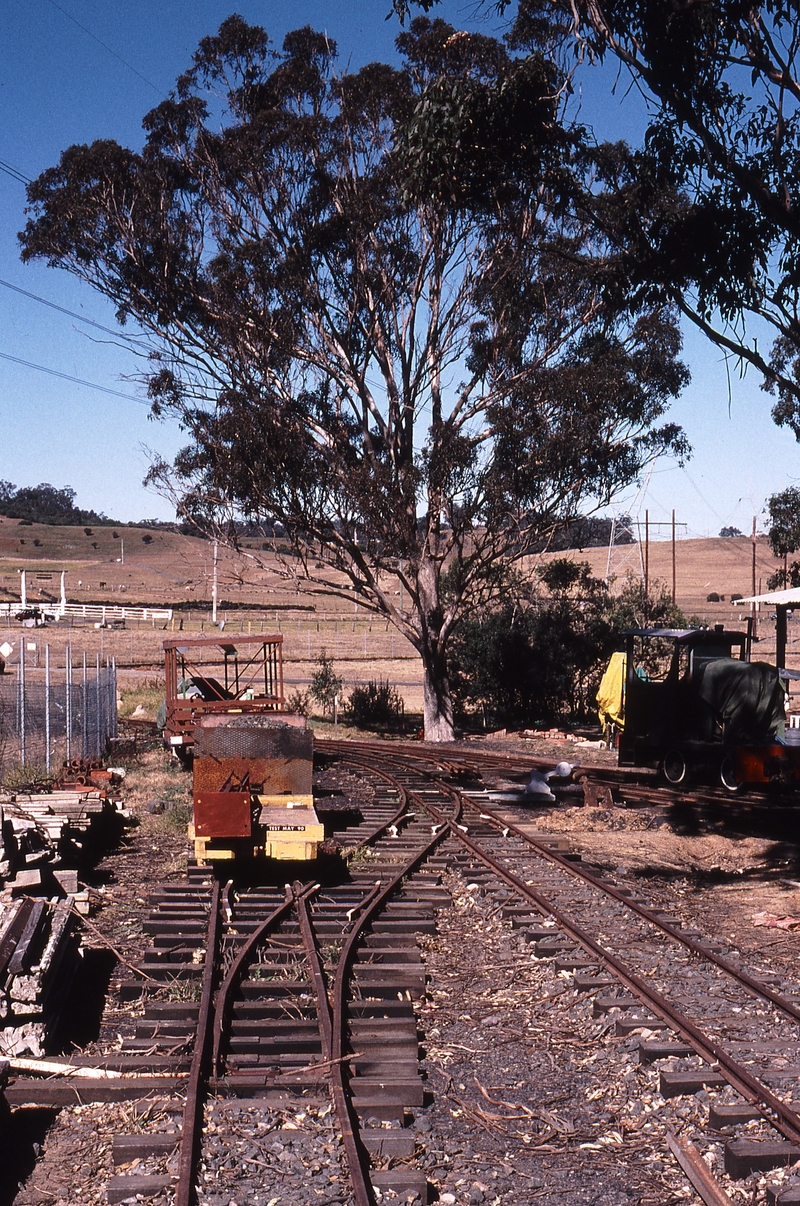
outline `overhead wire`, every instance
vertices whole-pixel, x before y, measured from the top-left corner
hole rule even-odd
[[[163,97],[167,96],[162,89],[145,76],[136,68],[64,8],[54,0],[48,0],[54,7],[125,66],[139,78]]]
[[[55,310],[72,317],[81,322],[96,328],[117,338],[132,341],[135,337],[120,331],[116,331],[98,322],[51,301],[0,278],[0,285],[21,294]]]
[[[30,368],[67,381],[132,402],[149,407],[149,403],[144,399],[107,387],[68,374],[0,351],[0,358],[25,367]]]
[[[27,176],[5,160],[0,159],[0,170],[10,176],[17,181],[23,184],[28,184],[32,183],[31,178]]]

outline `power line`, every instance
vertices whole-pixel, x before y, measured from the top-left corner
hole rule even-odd
[[[132,340],[134,337],[112,329],[68,309],[0,278],[1,285],[53,309],[94,327],[117,338]]]
[[[149,407],[149,403],[143,399],[94,383],[70,375],[11,355],[0,351],[0,358],[47,374],[65,380],[114,396]]]
[[[165,93],[155,84],[145,76],[101,39],[79,21],[70,13],[54,0],[48,0],[54,7],[100,45],[150,87],[163,97]]]
[[[19,182],[25,184],[32,183],[31,179],[6,161],[0,159],[0,171],[4,172]]]

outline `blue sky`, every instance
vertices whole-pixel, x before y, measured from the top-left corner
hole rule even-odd
[[[297,0],[292,4],[171,0],[25,0],[25,4],[5,5],[0,37],[0,161],[31,179],[54,163],[67,145],[108,137],[138,148],[141,142],[141,119],[187,67],[197,43],[235,9],[248,20],[263,25],[277,44],[288,30],[307,23],[324,30],[338,42],[341,62],[355,67],[373,59],[392,59],[396,22],[384,20],[391,0]],[[43,481],[75,488],[79,505],[101,510],[119,520],[172,516],[170,504],[142,486],[150,449],[169,458],[183,442],[176,424],[150,421],[134,358],[110,336],[0,284],[0,477],[25,486]],[[685,356],[694,378],[672,414],[684,427],[695,451],[684,471],[667,461],[656,465],[645,500],[652,522],[668,520],[673,507],[686,535],[715,535],[722,525],[734,525],[749,533],[753,515],[761,512],[766,496],[800,479],[800,451],[792,434],[773,426],[769,401],[752,371],[742,380],[728,373],[719,353],[694,331],[687,333]],[[0,279],[113,329],[113,309],[87,286],[41,263],[21,265],[16,237],[24,222],[24,185],[0,169]],[[621,87],[611,95],[612,72],[588,72],[583,85],[582,119],[608,137],[635,137],[641,121],[640,101]],[[449,0],[438,10],[456,25],[475,27],[477,6]],[[121,399],[14,362],[24,360],[129,396]]]

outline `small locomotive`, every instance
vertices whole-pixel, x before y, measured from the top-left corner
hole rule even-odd
[[[227,639],[222,635],[164,641],[167,694],[164,739],[187,766],[191,761],[193,776],[193,819],[188,831],[198,865],[223,860],[308,860],[316,858],[325,839],[324,828],[315,811],[312,792],[313,736],[304,717],[286,712],[283,693],[282,636],[263,634]]]
[[[668,782],[679,787],[695,776],[716,779],[724,789],[733,792],[747,785],[799,786],[800,782],[800,748],[785,731],[786,672],[766,663],[750,661],[750,632],[729,631],[719,624],[712,629],[639,629],[626,632],[625,652],[614,654],[598,691],[602,722],[616,726],[620,766],[656,766]]]

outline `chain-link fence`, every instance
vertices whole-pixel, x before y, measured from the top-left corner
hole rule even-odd
[[[102,666],[98,655],[93,661],[69,648],[56,665],[48,646],[45,650],[45,665],[34,668],[26,665],[24,659],[0,677],[0,756],[3,765],[43,766],[47,772],[74,758],[101,758],[109,738],[117,736],[117,704],[116,665],[111,661]]]

